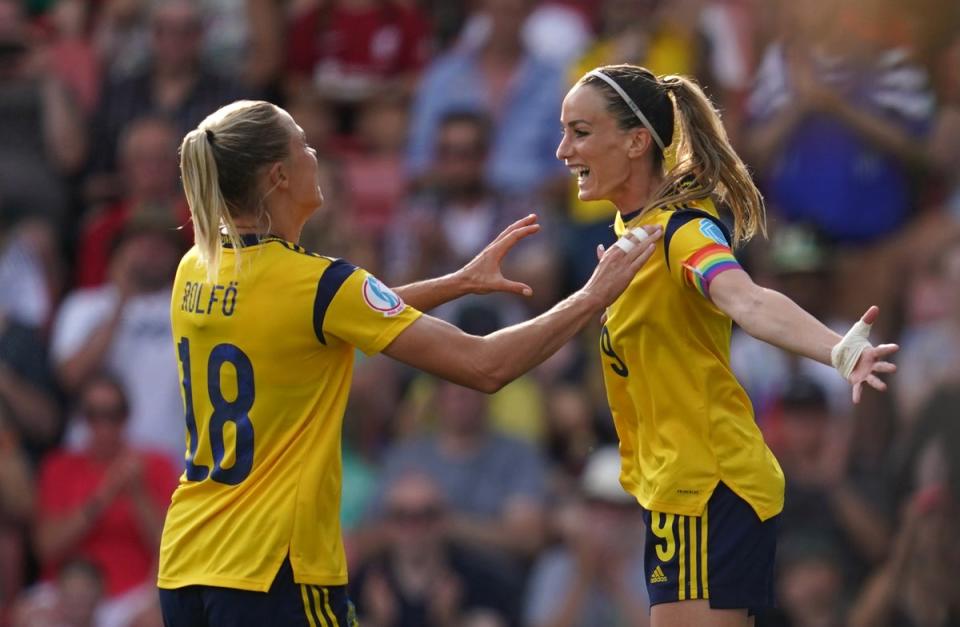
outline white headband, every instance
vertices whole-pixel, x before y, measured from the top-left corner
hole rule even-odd
[[[595,76],[603,80],[615,90],[651,134],[656,143],[663,152],[666,148],[665,145],[646,117],[635,103],[623,89],[618,85],[616,81],[599,70],[594,69],[585,76]]]

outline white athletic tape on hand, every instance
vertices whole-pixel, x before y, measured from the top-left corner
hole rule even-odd
[[[865,349],[872,347],[871,343],[867,340],[872,326],[862,321],[857,321],[842,339],[831,349],[831,360],[832,364],[844,378],[848,379],[861,355]]]
[[[621,249],[623,252],[628,253],[636,247],[636,244],[625,236],[623,236],[617,240],[614,245]],[[648,236],[648,234],[643,228],[635,227],[630,229],[630,233],[638,240],[642,243]]]

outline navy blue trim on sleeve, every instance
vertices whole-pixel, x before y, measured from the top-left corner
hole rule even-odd
[[[732,242],[732,238],[730,230],[724,222],[715,216],[709,213],[698,209],[688,208],[684,208],[674,212],[670,218],[664,231],[663,246],[667,267],[670,267],[669,249],[671,241],[676,232],[683,226],[691,221],[701,218],[709,220],[720,229],[728,243]]]
[[[321,276],[318,282],[314,305],[313,320],[314,330],[320,343],[327,345],[323,331],[323,324],[326,312],[332,300],[342,285],[357,268],[353,265],[341,259],[337,259],[330,264]]]

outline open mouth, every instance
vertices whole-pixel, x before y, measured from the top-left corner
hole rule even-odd
[[[582,184],[590,175],[590,169],[584,166],[572,166],[570,169],[572,174],[573,174],[578,178],[578,183]]]

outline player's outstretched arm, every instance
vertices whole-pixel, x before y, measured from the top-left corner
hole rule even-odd
[[[501,263],[506,254],[521,240],[537,232],[540,228],[535,214],[531,214],[507,227],[471,261],[458,271],[445,276],[418,282],[393,289],[404,302],[421,311],[428,311],[447,302],[468,294],[484,294],[494,292],[507,292],[530,296],[533,291],[528,285],[506,279],[501,273]]]
[[[494,392],[540,363],[559,349],[620,295],[653,252],[662,231],[649,227],[650,236],[641,243],[633,234],[626,236],[634,246],[612,246],[603,256],[589,281],[581,289],[538,317],[482,337],[467,334],[456,327],[433,317],[424,315],[401,333],[384,351],[387,355],[420,369],[465,386],[487,392]]]
[[[853,387],[853,401],[859,402],[864,382],[880,392],[886,390],[886,384],[876,375],[896,372],[896,365],[885,360],[900,348],[895,344],[870,345],[866,338],[870,328],[880,314],[876,306],[870,308],[846,336],[841,337],[780,292],[756,285],[745,271],[730,270],[715,277],[710,286],[710,297],[714,304],[749,334],[778,347],[835,367]]]

